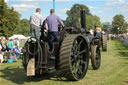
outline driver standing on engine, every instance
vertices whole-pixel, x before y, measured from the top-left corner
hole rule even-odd
[[[53,46],[53,41],[56,41],[57,40],[58,32],[58,26],[59,22],[64,28],[64,24],[59,17],[55,15],[55,13],[54,9],[52,9],[50,10],[50,14],[46,19],[46,21],[45,26],[48,33],[48,35],[50,38],[49,44],[50,48],[50,52],[52,50]]]
[[[101,32],[101,28],[97,25],[95,27],[96,34],[95,35],[96,37],[100,37]]]

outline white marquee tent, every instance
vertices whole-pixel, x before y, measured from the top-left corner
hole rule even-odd
[[[28,38],[23,35],[14,35],[8,38],[11,39],[17,39],[15,38],[21,39],[25,39],[26,40]]]

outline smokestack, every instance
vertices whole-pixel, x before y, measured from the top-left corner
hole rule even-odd
[[[86,19],[85,12],[85,8],[81,8],[81,26],[85,31],[86,33]]]

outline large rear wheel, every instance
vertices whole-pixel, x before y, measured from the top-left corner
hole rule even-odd
[[[78,80],[83,79],[86,74],[86,73],[88,69],[89,58],[89,54],[87,44],[85,40],[82,36],[70,35],[69,36],[65,38],[61,46],[60,53],[60,60],[59,67],[61,71],[62,75],[63,76],[70,80]]]

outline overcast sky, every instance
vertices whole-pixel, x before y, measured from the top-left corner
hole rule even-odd
[[[90,11],[93,15],[95,15],[99,16],[102,22],[111,22],[113,18],[116,14],[120,14],[124,15],[126,21],[128,22],[128,0],[55,0],[56,2],[56,10],[55,10],[57,15],[61,17],[61,18],[65,20],[67,16],[65,12],[71,8],[73,4],[80,3],[78,4],[83,4],[89,7]],[[53,5],[52,1],[54,0],[5,0],[9,7],[13,6],[16,11],[17,11],[22,15],[21,18],[25,18],[29,19],[29,18],[32,14],[33,13],[34,13],[36,8],[39,7],[42,9],[42,13],[41,13],[43,17],[44,20],[49,14],[49,10],[54,7],[53,6]]]

